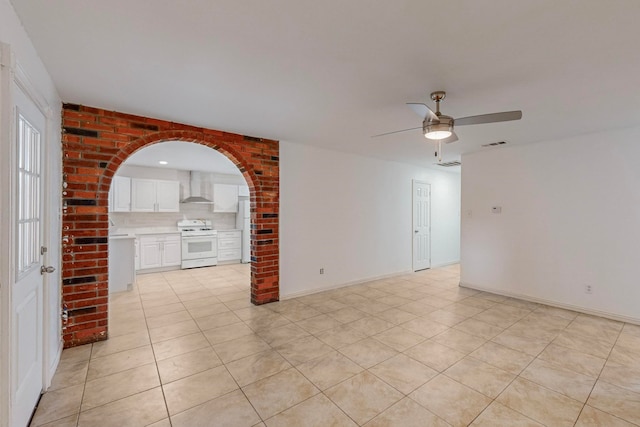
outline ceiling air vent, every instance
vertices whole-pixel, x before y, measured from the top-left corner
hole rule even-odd
[[[459,161],[449,161],[451,162],[435,163],[439,166],[444,167],[448,167],[461,166],[461,162]]]
[[[482,145],[482,147],[490,147],[502,145],[506,144],[506,141],[498,141],[500,142],[495,142]]]

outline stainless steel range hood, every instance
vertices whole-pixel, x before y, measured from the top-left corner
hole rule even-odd
[[[201,172],[195,171],[190,171],[189,192],[189,197],[188,197],[181,201],[181,203],[209,204],[213,204],[212,197],[208,195],[202,191],[202,187],[203,181]]]

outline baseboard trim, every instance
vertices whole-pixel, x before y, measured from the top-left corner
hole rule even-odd
[[[574,311],[585,314],[593,315],[614,320],[633,324],[640,325],[640,318],[636,318],[628,316],[583,307],[547,299],[534,297],[529,295],[521,294],[505,291],[492,289],[464,282],[460,282],[458,286],[466,288],[495,294],[519,299],[531,302],[543,304],[550,306]]]
[[[315,294],[323,292],[342,288],[361,284],[373,281],[385,279],[414,273],[412,270],[404,270],[406,271],[397,272],[385,275],[375,276],[371,277],[343,283],[319,289],[306,290],[284,295],[280,294],[280,300],[286,300]]]

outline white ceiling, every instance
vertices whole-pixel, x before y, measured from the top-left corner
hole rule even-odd
[[[240,170],[224,155],[213,149],[199,144],[173,141],[156,144],[146,147],[136,152],[126,160],[126,164],[159,168],[200,171],[223,174],[241,175]],[[158,162],[164,161],[168,163],[164,166]]]
[[[640,91],[637,84],[640,73],[640,2],[636,0],[533,0],[439,1],[413,0],[377,1],[223,0],[111,0],[107,2],[79,0],[11,0],[65,101],[251,135],[323,147],[425,166],[434,163],[432,149],[418,130],[372,140],[371,135],[421,125],[421,121],[404,102],[428,102],[430,91],[447,90],[443,113],[456,117],[518,109],[524,112],[522,121],[457,128],[460,142],[446,146],[445,161],[479,149],[482,144],[503,140],[511,144],[521,144],[640,124]]]

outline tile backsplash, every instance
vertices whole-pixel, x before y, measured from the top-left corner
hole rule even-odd
[[[175,227],[178,221],[184,219],[198,219],[211,220],[213,228],[217,230],[236,229],[236,213],[212,213],[210,205],[190,204],[180,204],[180,212],[174,213],[157,213],[135,212],[113,212],[108,215],[117,228],[161,227]]]

